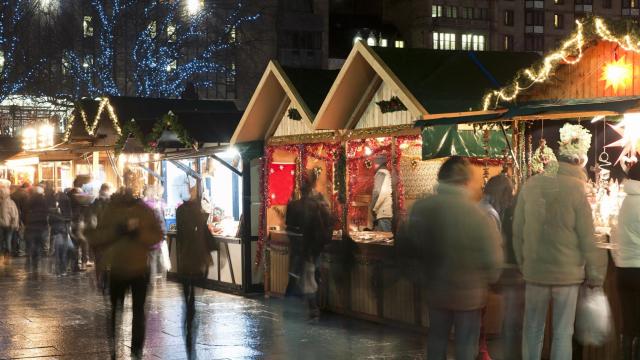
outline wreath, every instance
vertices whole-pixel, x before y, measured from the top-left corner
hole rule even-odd
[[[534,174],[542,174],[542,173],[550,175],[554,174],[557,170],[557,159],[553,151],[550,147],[546,146],[546,140],[541,138],[539,146],[535,151],[531,159],[531,169]]]

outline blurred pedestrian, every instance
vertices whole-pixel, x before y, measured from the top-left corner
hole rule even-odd
[[[75,247],[70,260],[73,272],[85,271],[89,257],[89,247],[85,232],[90,216],[90,206],[94,199],[93,195],[89,194],[83,190],[83,186],[90,182],[90,177],[86,175],[79,175],[74,179],[73,188],[66,192],[70,200],[72,211],[71,238]]]
[[[182,283],[185,306],[184,332],[186,349],[190,359],[195,357],[195,341],[197,337],[197,325],[195,321],[195,289],[206,277],[212,259],[210,253],[212,238],[207,226],[207,214],[203,211],[196,186],[190,190],[190,198],[178,207],[176,211],[176,223],[177,237],[176,241],[177,253],[177,271]]]
[[[111,194],[111,185],[107,183],[103,183],[100,187],[98,197],[95,199],[90,208],[91,217],[90,224],[90,228],[87,232],[86,236],[94,256],[97,287],[104,293],[106,290],[108,285],[107,276],[108,273],[103,260],[105,249],[96,242],[97,230],[100,224],[104,221],[104,217],[107,215],[106,210],[110,202]]]
[[[44,188],[37,186],[31,188],[25,216],[25,239],[27,251],[27,259],[26,266],[29,271],[38,272],[40,257],[43,252],[45,242],[48,238],[49,229],[48,220],[49,209],[44,196]]]
[[[48,210],[51,213],[55,212],[57,207],[56,200],[56,193],[54,185],[51,181],[41,181],[38,185],[44,189],[44,195]],[[48,256],[52,255],[54,251],[53,235],[50,230],[45,241],[45,245],[43,249],[43,255]]]
[[[320,316],[320,310],[318,306],[317,295],[318,286],[316,272],[319,262],[320,255],[325,245],[331,241],[334,221],[328,204],[322,195],[316,191],[317,177],[315,171],[308,171],[303,177],[300,190],[302,198],[289,202],[287,207],[286,222],[287,230],[291,235],[292,248],[296,250],[291,252],[290,281],[288,288],[289,293],[293,292],[302,295],[307,303],[309,320],[317,320]]]
[[[71,221],[72,217],[71,206],[68,196],[64,192],[60,191],[54,195],[54,206],[49,215],[50,231],[55,257],[55,273],[59,276],[66,276],[68,267],[68,258],[73,246],[70,237]]]
[[[133,358],[141,358],[143,349],[145,333],[145,304],[149,278],[149,274],[147,258],[150,246],[158,242],[161,237],[161,230],[152,210],[145,205],[143,201],[134,197],[130,191],[113,194],[111,201],[105,210],[108,215],[103,217],[103,221],[98,224],[96,241],[97,245],[107,249],[104,256],[106,264],[110,269],[110,286],[111,314],[109,328],[112,356],[116,357],[116,350],[117,316],[122,312],[125,295],[130,289],[132,297],[132,329],[131,352]]]
[[[162,185],[149,185],[143,190],[145,204],[153,210],[157,220],[160,225],[162,233],[162,237],[161,241],[153,245],[151,249],[149,258],[150,264],[151,284],[155,285],[157,280],[161,280],[164,276],[165,271],[163,263],[162,248],[162,244],[165,240],[166,234],[166,226],[164,214],[163,203],[161,198],[163,191]]]
[[[523,340],[523,359],[539,360],[541,356],[549,303],[552,303],[552,323],[551,360],[572,359],[572,341],[576,308],[580,285],[584,283],[588,286],[602,286],[606,268],[606,254],[596,247],[591,206],[588,202],[585,188],[586,174],[581,164],[585,163],[586,153],[580,153],[579,149],[588,149],[590,145],[580,146],[580,139],[576,138],[560,145],[558,174],[536,175],[529,179],[520,192],[514,217],[513,238],[514,253],[526,283]]]
[[[10,197],[10,183],[7,181],[0,181],[0,256],[2,256],[2,261],[8,260],[12,254],[12,243],[14,235],[19,227],[19,215],[18,210],[14,202]]]
[[[494,222],[497,230],[502,234],[502,245],[505,258],[504,268],[499,283],[499,288],[503,297],[504,311],[504,316],[502,334],[503,359],[521,359],[521,349],[522,329],[522,320],[524,309],[524,289],[522,280],[515,282],[511,278],[521,278],[514,258],[511,244],[512,210],[514,200],[513,187],[511,180],[505,173],[490,178],[484,188],[484,193],[480,205]],[[484,325],[481,331],[480,350],[480,359],[491,360],[488,350]],[[511,274],[514,270],[516,274]]]
[[[29,197],[28,190],[30,187],[29,183],[25,182],[15,189],[11,195],[11,198],[14,202],[18,210],[20,221],[19,229],[15,232],[12,246],[15,256],[24,256],[26,248],[24,238],[24,226],[25,222],[24,218],[26,211]]]
[[[640,222],[640,164],[635,163],[629,170],[624,185],[624,190],[626,194],[619,213],[617,226],[614,230],[612,238],[613,242],[617,244],[617,248],[614,253],[614,261],[617,268],[617,279],[618,291],[621,307],[622,332],[621,337],[621,360],[640,359]]]
[[[472,177],[471,166],[467,160],[461,157],[453,156],[444,163],[438,173],[438,182],[436,194],[417,201],[411,210],[406,229],[411,244],[422,244],[420,250],[423,267],[430,321],[427,348],[427,358],[438,360],[447,359],[447,347],[451,328],[455,327],[455,358],[459,360],[475,360],[477,355],[481,324],[482,309],[486,307],[489,285],[498,279],[502,264],[502,251],[500,235],[495,224],[472,199],[469,189]]]

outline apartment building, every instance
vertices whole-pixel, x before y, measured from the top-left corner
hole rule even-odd
[[[383,21],[396,25],[404,36],[407,46],[448,50],[460,50],[531,51],[544,52],[555,48],[575,29],[575,20],[586,16],[598,16],[610,19],[640,19],[640,0],[634,0],[401,0],[385,0],[382,11]]]

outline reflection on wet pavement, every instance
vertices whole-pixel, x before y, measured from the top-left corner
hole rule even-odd
[[[306,323],[304,308],[295,301],[275,299],[247,298],[211,291],[201,290],[197,297],[198,329],[197,354],[199,359],[419,359],[424,357],[425,338],[421,334],[328,314],[318,323]],[[25,272],[23,259],[14,259],[10,264],[0,268],[0,358],[59,359],[109,359],[109,352],[106,332],[108,300],[95,290],[94,273],[90,272],[59,278],[48,273],[38,275]],[[147,332],[144,359],[187,359],[182,334],[182,299],[179,284],[167,282],[150,289],[147,305]],[[119,358],[127,359],[129,352],[131,313],[129,298],[126,303],[118,349]]]

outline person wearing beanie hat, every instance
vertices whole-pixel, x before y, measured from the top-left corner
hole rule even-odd
[[[391,174],[387,167],[387,156],[382,154],[373,159],[376,171],[374,179],[374,183],[369,210],[373,220],[374,230],[377,231],[392,232],[393,207],[392,194],[392,185]]]
[[[549,304],[553,302],[551,359],[570,359],[572,355],[572,342],[577,302],[580,286],[602,286],[606,270],[607,260],[605,252],[595,246],[592,211],[585,192],[586,174],[583,167],[592,135],[580,125],[565,124],[560,131],[559,164],[557,174],[550,176],[535,175],[525,183],[519,195],[514,216],[512,241],[514,253],[525,282],[525,310],[523,330],[523,359],[540,359]]]

